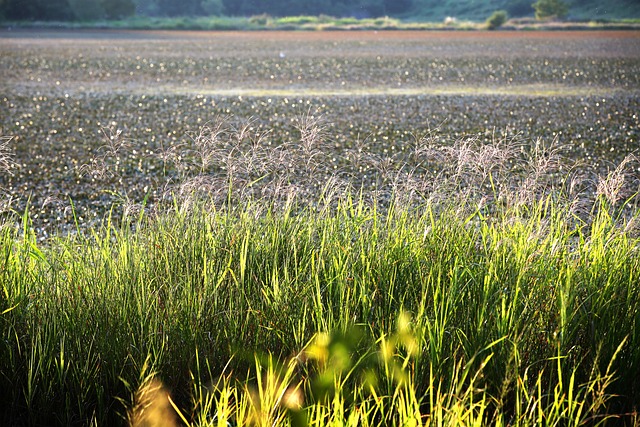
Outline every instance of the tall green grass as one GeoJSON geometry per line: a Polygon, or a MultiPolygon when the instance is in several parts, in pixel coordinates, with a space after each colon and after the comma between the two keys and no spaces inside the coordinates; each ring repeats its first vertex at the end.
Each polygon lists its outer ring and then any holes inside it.
{"type": "MultiPolygon", "coordinates": [[[[171,414],[177,422],[206,425],[327,425],[569,425],[637,422],[640,368],[639,217],[633,196],[622,199],[626,163],[601,180],[591,198],[573,198],[570,183],[556,185],[544,180],[554,153],[535,154],[501,140],[487,145],[462,141],[433,153],[434,147],[417,144],[414,154],[430,152],[445,162],[428,192],[410,175],[413,193],[397,183],[379,199],[365,191],[334,194],[327,189],[310,204],[307,193],[284,200],[237,196],[237,183],[228,178],[227,199],[173,199],[173,205],[157,211],[124,216],[115,224],[108,215],[102,224],[39,243],[25,215],[18,226],[8,220],[0,230],[0,394],[2,423],[76,425],[143,424],[151,413],[171,414]]],[[[432,166],[424,161],[411,171],[432,166]]],[[[388,182],[380,176],[378,190],[388,182]]]]}

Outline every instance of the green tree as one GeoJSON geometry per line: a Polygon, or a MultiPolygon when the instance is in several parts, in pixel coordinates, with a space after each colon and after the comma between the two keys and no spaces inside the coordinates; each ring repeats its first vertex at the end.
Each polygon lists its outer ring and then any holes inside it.
{"type": "Polygon", "coordinates": [[[132,0],[103,0],[102,5],[107,19],[120,19],[131,16],[135,13],[135,5],[132,0]]]}
{"type": "Polygon", "coordinates": [[[36,19],[45,20],[67,21],[68,20],[73,19],[73,13],[67,0],[40,0],[36,2],[38,5],[36,9],[36,19]]]}
{"type": "Polygon", "coordinates": [[[196,16],[202,14],[201,4],[201,0],[157,0],[156,2],[158,9],[158,14],[162,16],[168,16],[172,17],[177,16],[196,16]]]}
{"type": "MultiPolygon", "coordinates": [[[[225,13],[234,16],[242,15],[247,16],[253,16],[265,14],[272,16],[311,15],[349,16],[360,17],[377,17],[385,15],[406,12],[413,6],[413,0],[318,0],[311,2],[307,0],[222,0],[225,13]]],[[[207,3],[207,0],[200,0],[207,3]]]]}
{"type": "Polygon", "coordinates": [[[560,0],[539,0],[531,5],[535,8],[535,13],[536,19],[541,20],[553,19],[556,18],[561,19],[566,17],[568,13],[568,7],[564,1],[560,0]]]}
{"type": "Polygon", "coordinates": [[[242,9],[243,1],[241,0],[222,0],[226,13],[232,16],[237,16],[242,14],[243,13],[242,9]]]}
{"type": "Polygon", "coordinates": [[[4,6],[4,14],[7,19],[12,20],[30,20],[35,19],[36,14],[38,5],[31,1],[25,0],[7,0],[4,6]]]}
{"type": "Polygon", "coordinates": [[[147,16],[156,16],[159,14],[157,2],[154,0],[135,0],[135,5],[136,13],[140,15],[147,16]]]}
{"type": "Polygon", "coordinates": [[[88,21],[97,20],[105,18],[105,11],[102,4],[102,0],[69,0],[69,4],[74,15],[76,20],[83,21],[88,21]]]}
{"type": "Polygon", "coordinates": [[[392,14],[403,13],[409,11],[413,5],[413,0],[384,0],[384,6],[387,14],[392,14]]]}
{"type": "Polygon", "coordinates": [[[201,3],[201,7],[206,14],[211,15],[219,16],[223,14],[224,8],[224,4],[223,6],[222,0],[203,0],[201,3]]]}
{"type": "Polygon", "coordinates": [[[360,17],[378,17],[383,16],[387,14],[384,2],[383,0],[366,0],[362,2],[361,7],[365,13],[360,17]]]}
{"type": "Polygon", "coordinates": [[[486,24],[488,30],[494,30],[500,27],[507,21],[508,15],[505,10],[500,10],[495,12],[487,19],[486,24]]]}
{"type": "Polygon", "coordinates": [[[531,3],[531,0],[513,0],[508,3],[510,4],[505,5],[505,9],[510,17],[521,17],[530,15],[534,10],[531,3]]]}

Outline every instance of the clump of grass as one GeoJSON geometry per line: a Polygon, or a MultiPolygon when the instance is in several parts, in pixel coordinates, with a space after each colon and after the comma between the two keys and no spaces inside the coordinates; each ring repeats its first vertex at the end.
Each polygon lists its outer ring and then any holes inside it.
{"type": "MultiPolygon", "coordinates": [[[[637,328],[640,299],[637,212],[624,207],[636,204],[631,157],[608,176],[578,192],[565,175],[561,148],[499,137],[487,144],[471,137],[445,143],[428,133],[402,153],[380,157],[366,153],[366,141],[354,145],[346,163],[338,167],[324,154],[326,131],[316,116],[307,115],[298,120],[298,141],[270,145],[269,135],[213,121],[173,155],[165,152],[167,199],[150,210],[105,217],[104,223],[39,243],[25,214],[22,228],[3,228],[0,237],[0,334],[0,395],[8,403],[1,417],[9,423],[22,418],[35,425],[55,417],[55,423],[118,423],[118,403],[135,391],[128,418],[131,423],[156,399],[146,400],[162,381],[173,396],[165,401],[186,424],[211,425],[234,419],[249,423],[285,425],[295,418],[318,424],[486,423],[532,425],[540,422],[579,424],[614,417],[629,420],[640,391],[633,379],[640,376],[637,328]]],[[[103,152],[125,150],[116,131],[103,152]]],[[[109,164],[108,154],[98,164],[109,164]]]]}
{"type": "MultiPolygon", "coordinates": [[[[395,331],[381,337],[360,355],[354,352],[354,342],[362,335],[353,328],[346,334],[317,334],[300,353],[281,364],[272,357],[258,358],[246,378],[234,378],[230,375],[223,375],[213,384],[204,388],[200,380],[194,382],[194,425],[203,426],[237,425],[416,425],[520,425],[561,424],[580,425],[597,421],[598,425],[618,417],[601,412],[613,397],[607,394],[613,382],[612,364],[625,342],[621,343],[604,372],[594,367],[586,383],[576,383],[576,371],[562,372],[566,367],[559,356],[550,362],[551,373],[542,369],[531,380],[527,368],[513,385],[512,412],[504,412],[507,398],[492,396],[483,384],[484,369],[494,356],[492,348],[500,344],[505,338],[490,343],[465,363],[458,362],[441,378],[430,364],[423,387],[418,376],[420,363],[424,362],[420,344],[421,334],[416,328],[416,324],[407,313],[400,313],[395,331]]],[[[160,420],[156,425],[166,425],[164,408],[155,408],[161,403],[148,403],[146,407],[160,420]]],[[[147,395],[151,383],[158,390],[164,390],[154,379],[144,381],[136,396],[147,395]]],[[[185,413],[179,413],[185,424],[192,425],[185,413]]],[[[164,392],[157,399],[162,402],[168,400],[164,392]]],[[[133,410],[139,410],[139,397],[133,410]]]]}

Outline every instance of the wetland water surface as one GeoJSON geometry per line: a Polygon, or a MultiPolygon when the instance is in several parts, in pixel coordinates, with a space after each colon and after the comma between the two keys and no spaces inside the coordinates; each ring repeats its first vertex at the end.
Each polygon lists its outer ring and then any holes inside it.
{"type": "Polygon", "coordinates": [[[489,142],[496,138],[516,137],[527,143],[540,139],[561,146],[566,157],[586,163],[594,175],[602,174],[639,148],[640,32],[275,32],[1,31],[0,38],[0,134],[13,137],[7,146],[14,152],[15,165],[0,175],[3,201],[12,198],[11,207],[20,212],[29,204],[35,227],[44,234],[72,223],[70,200],[82,222],[100,218],[114,202],[139,203],[147,194],[151,205],[182,172],[168,162],[167,152],[186,159],[202,126],[224,120],[227,131],[245,126],[265,147],[295,147],[301,138],[295,123],[304,115],[320,118],[325,131],[313,173],[325,177],[344,171],[340,177],[373,174],[353,161],[353,152],[364,152],[368,159],[389,159],[402,164],[416,138],[430,132],[444,144],[468,135],[489,142]]]}

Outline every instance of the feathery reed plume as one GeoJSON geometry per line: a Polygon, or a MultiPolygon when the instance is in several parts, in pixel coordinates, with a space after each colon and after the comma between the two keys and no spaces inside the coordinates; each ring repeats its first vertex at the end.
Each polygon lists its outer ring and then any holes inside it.
{"type": "Polygon", "coordinates": [[[11,136],[4,136],[0,135],[0,171],[10,173],[10,170],[14,163],[13,158],[13,153],[9,146],[10,141],[14,138],[11,136]]]}
{"type": "Polygon", "coordinates": [[[194,166],[196,166],[200,173],[205,173],[214,162],[221,151],[224,151],[224,144],[228,141],[226,119],[219,119],[219,120],[205,124],[196,135],[190,135],[195,146],[193,150],[194,158],[194,166]]]}
{"type": "Polygon", "coordinates": [[[130,141],[123,137],[123,130],[112,127],[110,128],[101,128],[104,143],[98,148],[96,153],[89,161],[78,168],[78,172],[80,176],[90,176],[94,179],[104,180],[119,177],[122,171],[122,167],[121,163],[126,150],[131,146],[130,141]]]}
{"type": "MultiPolygon", "coordinates": [[[[13,137],[0,135],[0,173],[5,173],[12,175],[11,169],[14,164],[13,157],[13,153],[9,146],[9,144],[13,137]]],[[[5,190],[0,184],[0,196],[3,196],[0,200],[0,213],[8,211],[11,209],[13,199],[11,195],[4,197],[5,190]]]]}
{"type": "MultiPolygon", "coordinates": [[[[629,170],[629,165],[639,160],[633,155],[628,155],[623,160],[614,170],[609,172],[606,177],[600,177],[596,189],[596,195],[603,198],[608,201],[611,206],[615,206],[624,196],[623,189],[627,180],[627,176],[631,174],[629,170]]],[[[636,180],[639,178],[636,174],[636,180]]]]}
{"type": "Polygon", "coordinates": [[[312,116],[309,111],[308,113],[301,116],[296,122],[296,127],[300,134],[300,146],[307,168],[308,168],[314,164],[314,158],[322,153],[321,147],[322,148],[326,134],[326,127],[323,125],[321,117],[312,116]]]}
{"type": "MultiPolygon", "coordinates": [[[[587,178],[594,173],[573,166],[563,155],[564,148],[555,141],[524,141],[520,135],[510,136],[508,132],[469,136],[448,140],[431,129],[399,149],[379,152],[375,149],[375,140],[359,139],[337,152],[327,142],[327,128],[320,116],[308,111],[292,122],[297,131],[297,140],[275,140],[253,120],[237,127],[227,116],[210,122],[184,141],[156,151],[155,158],[164,173],[151,185],[157,185],[148,194],[161,196],[159,202],[174,200],[185,210],[204,203],[217,207],[241,205],[258,201],[271,209],[333,206],[351,193],[363,191],[361,200],[368,205],[377,205],[383,212],[392,204],[417,207],[426,203],[438,209],[454,205],[470,214],[482,207],[483,212],[495,212],[528,206],[552,194],[572,204],[570,211],[582,218],[589,214],[594,194],[617,203],[631,186],[625,179],[632,157],[628,158],[614,171],[597,183],[587,178]]],[[[125,156],[128,145],[120,130],[104,129],[106,142],[89,163],[80,167],[81,174],[90,174],[93,180],[103,179],[120,187],[106,190],[113,197],[118,188],[125,195],[115,199],[131,213],[139,210],[122,182],[122,164],[118,161],[125,156]]]]}

